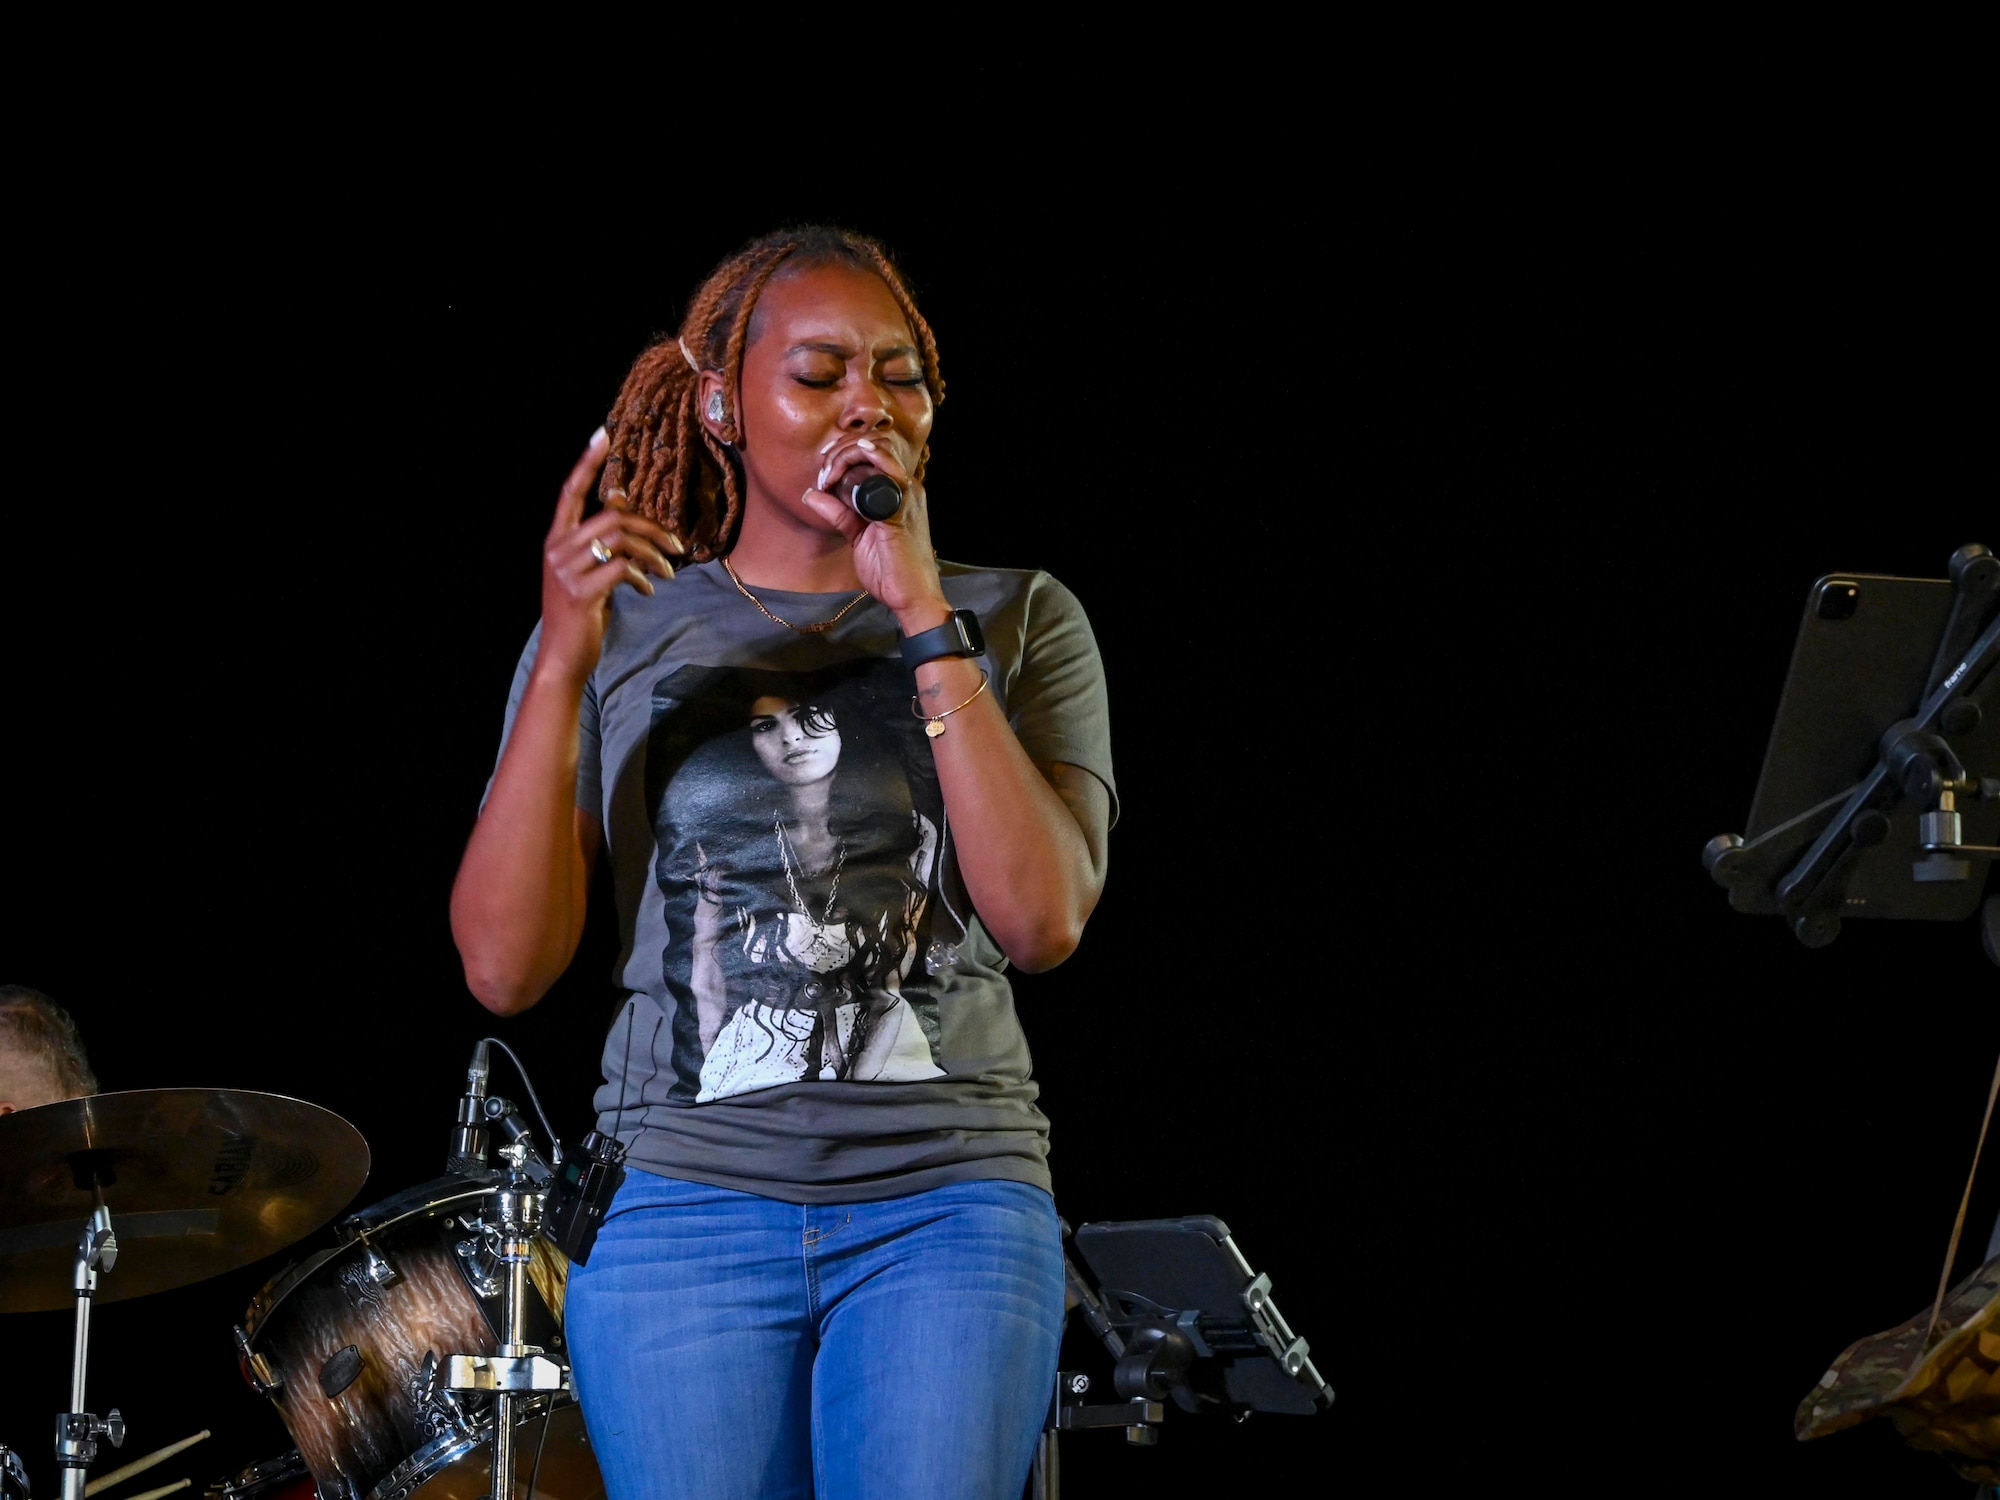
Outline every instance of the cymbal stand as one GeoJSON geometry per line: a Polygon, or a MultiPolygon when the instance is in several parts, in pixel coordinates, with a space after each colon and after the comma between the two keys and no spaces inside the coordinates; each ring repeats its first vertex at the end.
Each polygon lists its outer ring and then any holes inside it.
{"type": "Polygon", "coordinates": [[[497,1151],[507,1163],[505,1185],[495,1192],[495,1212],[500,1253],[499,1262],[504,1271],[499,1348],[495,1356],[453,1355],[449,1360],[447,1388],[454,1391],[484,1391],[494,1395],[494,1414],[490,1500],[514,1500],[514,1431],[517,1408],[541,1393],[570,1390],[568,1366],[546,1357],[542,1348],[519,1341],[524,1330],[528,1270],[534,1237],[540,1231],[545,1195],[525,1165],[531,1152],[524,1140],[516,1139],[497,1151]]]}
{"type": "Polygon", "coordinates": [[[98,1437],[107,1437],[114,1448],[122,1445],[126,1425],[116,1408],[104,1420],[84,1411],[90,1314],[99,1275],[115,1267],[118,1251],[108,1209],[100,1200],[79,1237],[74,1280],[76,1307],[70,1410],[58,1416],[56,1424],[56,1462],[62,1470],[63,1500],[84,1500],[86,1467],[96,1459],[98,1437]]]}

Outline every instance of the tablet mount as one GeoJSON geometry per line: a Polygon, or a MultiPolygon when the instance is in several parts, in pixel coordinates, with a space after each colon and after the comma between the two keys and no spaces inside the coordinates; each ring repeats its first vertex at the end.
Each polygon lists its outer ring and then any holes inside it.
{"type": "MultiPolygon", "coordinates": [[[[1735,833],[1719,835],[1704,848],[1704,865],[1741,910],[1778,910],[1804,945],[1823,948],[1838,936],[1850,876],[1858,859],[1889,837],[1892,812],[1905,802],[1921,809],[1910,877],[1919,884],[1957,883],[1983,877],[2000,846],[1964,843],[1962,804],[1980,800],[2000,801],[2000,765],[1968,769],[1951,744],[1977,731],[2000,707],[2000,560],[1983,546],[1970,543],[1950,557],[1951,603],[1919,704],[1913,714],[1883,728],[1874,764],[1859,783],[1747,841],[1735,833]]],[[[1982,919],[1987,953],[2000,965],[2000,895],[1986,901],[1982,919]]]]}
{"type": "Polygon", "coordinates": [[[1111,1358],[1113,1399],[1096,1399],[1092,1376],[1077,1370],[1061,1370],[1030,1480],[1032,1500],[1060,1500],[1056,1440],[1060,1432],[1123,1427],[1129,1444],[1154,1445],[1170,1404],[1186,1413],[1225,1412],[1240,1423],[1257,1411],[1309,1414],[1331,1405],[1334,1395],[1312,1362],[1308,1342],[1295,1334],[1272,1299],[1270,1275],[1254,1273],[1224,1223],[1210,1215],[1187,1218],[1083,1224],[1074,1233],[1062,1222],[1066,1301],[1111,1358]]]}

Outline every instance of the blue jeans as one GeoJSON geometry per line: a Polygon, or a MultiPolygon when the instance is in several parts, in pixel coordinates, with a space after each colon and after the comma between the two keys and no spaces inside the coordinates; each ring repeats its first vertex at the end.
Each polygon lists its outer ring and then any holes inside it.
{"type": "Polygon", "coordinates": [[[564,1325],[578,1396],[611,1500],[1019,1500],[1052,1393],[1065,1311],[1059,1225],[1051,1198],[1038,1188],[1005,1181],[974,1181],[880,1202],[805,1207],[629,1169],[587,1263],[570,1271],[564,1325]]]}

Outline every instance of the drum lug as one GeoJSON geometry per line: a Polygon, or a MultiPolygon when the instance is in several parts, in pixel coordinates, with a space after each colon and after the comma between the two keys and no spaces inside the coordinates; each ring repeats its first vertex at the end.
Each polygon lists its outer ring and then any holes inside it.
{"type": "Polygon", "coordinates": [[[369,1242],[365,1230],[360,1236],[364,1254],[363,1272],[369,1281],[379,1288],[385,1288],[393,1285],[400,1280],[400,1275],[385,1255],[369,1242]]]}
{"type": "Polygon", "coordinates": [[[239,1367],[247,1383],[261,1396],[274,1399],[282,1390],[283,1382],[274,1373],[264,1355],[251,1349],[246,1331],[242,1325],[235,1325],[234,1338],[239,1357],[239,1367]]]}
{"type": "Polygon", "coordinates": [[[376,1277],[373,1267],[365,1260],[357,1262],[351,1261],[339,1268],[336,1279],[354,1309],[359,1312],[380,1308],[383,1304],[382,1290],[387,1284],[376,1277]]]}
{"type": "Polygon", "coordinates": [[[439,1362],[435,1351],[427,1349],[420,1369],[407,1385],[419,1421],[432,1439],[442,1438],[453,1432],[469,1436],[477,1432],[477,1423],[461,1407],[455,1394],[439,1388],[439,1362]]]}

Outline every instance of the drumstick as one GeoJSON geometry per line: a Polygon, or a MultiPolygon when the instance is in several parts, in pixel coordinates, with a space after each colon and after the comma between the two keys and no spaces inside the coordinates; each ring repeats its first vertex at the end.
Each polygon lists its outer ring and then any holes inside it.
{"type": "MultiPolygon", "coordinates": [[[[93,1496],[173,1456],[210,1436],[210,1430],[204,1429],[194,1435],[149,1454],[133,1462],[90,1481],[84,1488],[85,1497],[93,1496]]],[[[182,1486],[172,1486],[167,1490],[156,1490],[151,1495],[165,1494],[182,1486]]],[[[150,1496],[132,1496],[127,1500],[150,1500],[150,1496]]]]}

